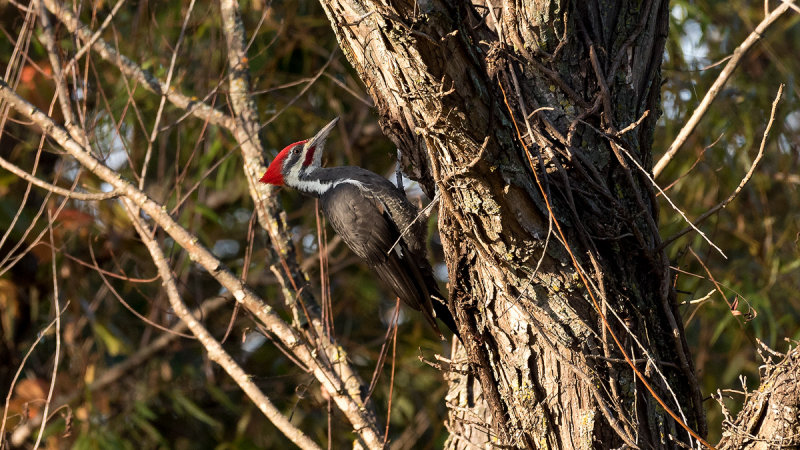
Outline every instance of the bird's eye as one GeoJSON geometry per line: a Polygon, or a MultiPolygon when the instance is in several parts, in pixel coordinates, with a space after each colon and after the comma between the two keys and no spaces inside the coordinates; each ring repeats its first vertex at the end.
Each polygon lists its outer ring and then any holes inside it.
{"type": "Polygon", "coordinates": [[[292,153],[295,154],[299,154],[302,149],[302,146],[298,145],[292,149],[292,153]]]}

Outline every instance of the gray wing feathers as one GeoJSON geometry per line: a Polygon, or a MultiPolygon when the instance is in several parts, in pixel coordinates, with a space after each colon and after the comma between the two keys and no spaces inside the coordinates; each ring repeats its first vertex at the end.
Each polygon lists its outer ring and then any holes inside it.
{"type": "Polygon", "coordinates": [[[391,223],[387,223],[383,215],[383,206],[363,197],[357,187],[349,184],[344,184],[332,189],[324,196],[322,204],[323,211],[336,232],[355,253],[369,263],[379,263],[384,261],[386,252],[395,241],[389,241],[398,234],[392,230],[391,223]]]}
{"type": "Polygon", "coordinates": [[[351,184],[342,184],[330,190],[321,198],[323,211],[336,232],[354,253],[370,264],[380,279],[390,287],[409,307],[423,312],[426,319],[440,335],[441,334],[434,317],[431,295],[439,292],[431,292],[428,287],[429,282],[421,270],[427,263],[422,254],[422,261],[417,260],[421,257],[402,240],[389,252],[401,234],[391,219],[389,208],[378,200],[363,194],[358,187],[351,184]]]}

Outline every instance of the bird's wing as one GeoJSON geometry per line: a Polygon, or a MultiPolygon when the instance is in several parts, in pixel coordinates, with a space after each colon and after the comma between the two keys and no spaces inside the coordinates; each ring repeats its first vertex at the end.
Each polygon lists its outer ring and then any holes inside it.
{"type": "Polygon", "coordinates": [[[369,264],[383,282],[389,285],[397,296],[413,309],[422,311],[427,321],[439,332],[434,318],[433,307],[426,281],[414,254],[410,252],[402,239],[397,243],[400,233],[391,219],[387,208],[378,200],[363,194],[358,187],[347,183],[343,183],[326,192],[321,199],[322,209],[335,231],[353,252],[369,264]]]}
{"type": "Polygon", "coordinates": [[[386,253],[397,238],[398,234],[394,225],[384,217],[385,209],[382,204],[362,195],[359,188],[349,183],[342,183],[331,189],[321,197],[321,205],[324,213],[337,233],[353,252],[370,264],[383,263],[386,259],[386,253]]]}

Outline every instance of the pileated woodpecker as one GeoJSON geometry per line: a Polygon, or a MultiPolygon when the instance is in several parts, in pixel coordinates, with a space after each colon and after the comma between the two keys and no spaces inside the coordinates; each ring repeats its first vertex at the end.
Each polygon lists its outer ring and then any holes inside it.
{"type": "Polygon", "coordinates": [[[312,138],[294,143],[283,149],[272,162],[260,182],[293,188],[305,194],[319,198],[322,210],[336,232],[354,253],[371,266],[378,276],[406,305],[421,312],[433,329],[443,338],[434,317],[438,317],[458,336],[454,320],[436,284],[427,256],[424,225],[417,219],[418,211],[406,198],[404,193],[385,178],[360,167],[321,168],[322,155],[327,137],[339,119],[335,118],[312,138]]]}

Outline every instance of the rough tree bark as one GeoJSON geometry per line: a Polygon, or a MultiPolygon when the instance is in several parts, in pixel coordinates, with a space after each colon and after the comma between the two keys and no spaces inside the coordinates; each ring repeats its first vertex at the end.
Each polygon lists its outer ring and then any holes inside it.
{"type": "Polygon", "coordinates": [[[439,225],[450,278],[450,302],[464,340],[467,365],[453,364],[451,374],[449,448],[494,444],[534,448],[614,448],[618,447],[667,448],[699,444],[666,410],[704,437],[706,428],[701,398],[670,283],[669,265],[658,234],[656,200],[649,177],[653,128],[659,115],[660,67],[668,25],[668,1],[660,0],[636,2],[500,1],[492,2],[325,0],[321,1],[344,52],[375,101],[383,130],[398,146],[407,175],[420,182],[429,195],[440,195],[439,225]]]}
{"type": "Polygon", "coordinates": [[[800,378],[800,347],[796,346],[783,355],[774,352],[765,347],[761,353],[765,363],[761,368],[761,384],[758,390],[745,393],[745,400],[743,410],[734,418],[723,408],[725,419],[723,425],[723,436],[718,446],[721,449],[756,449],[760,450],[800,448],[800,390],[797,383],[800,378]]]}

